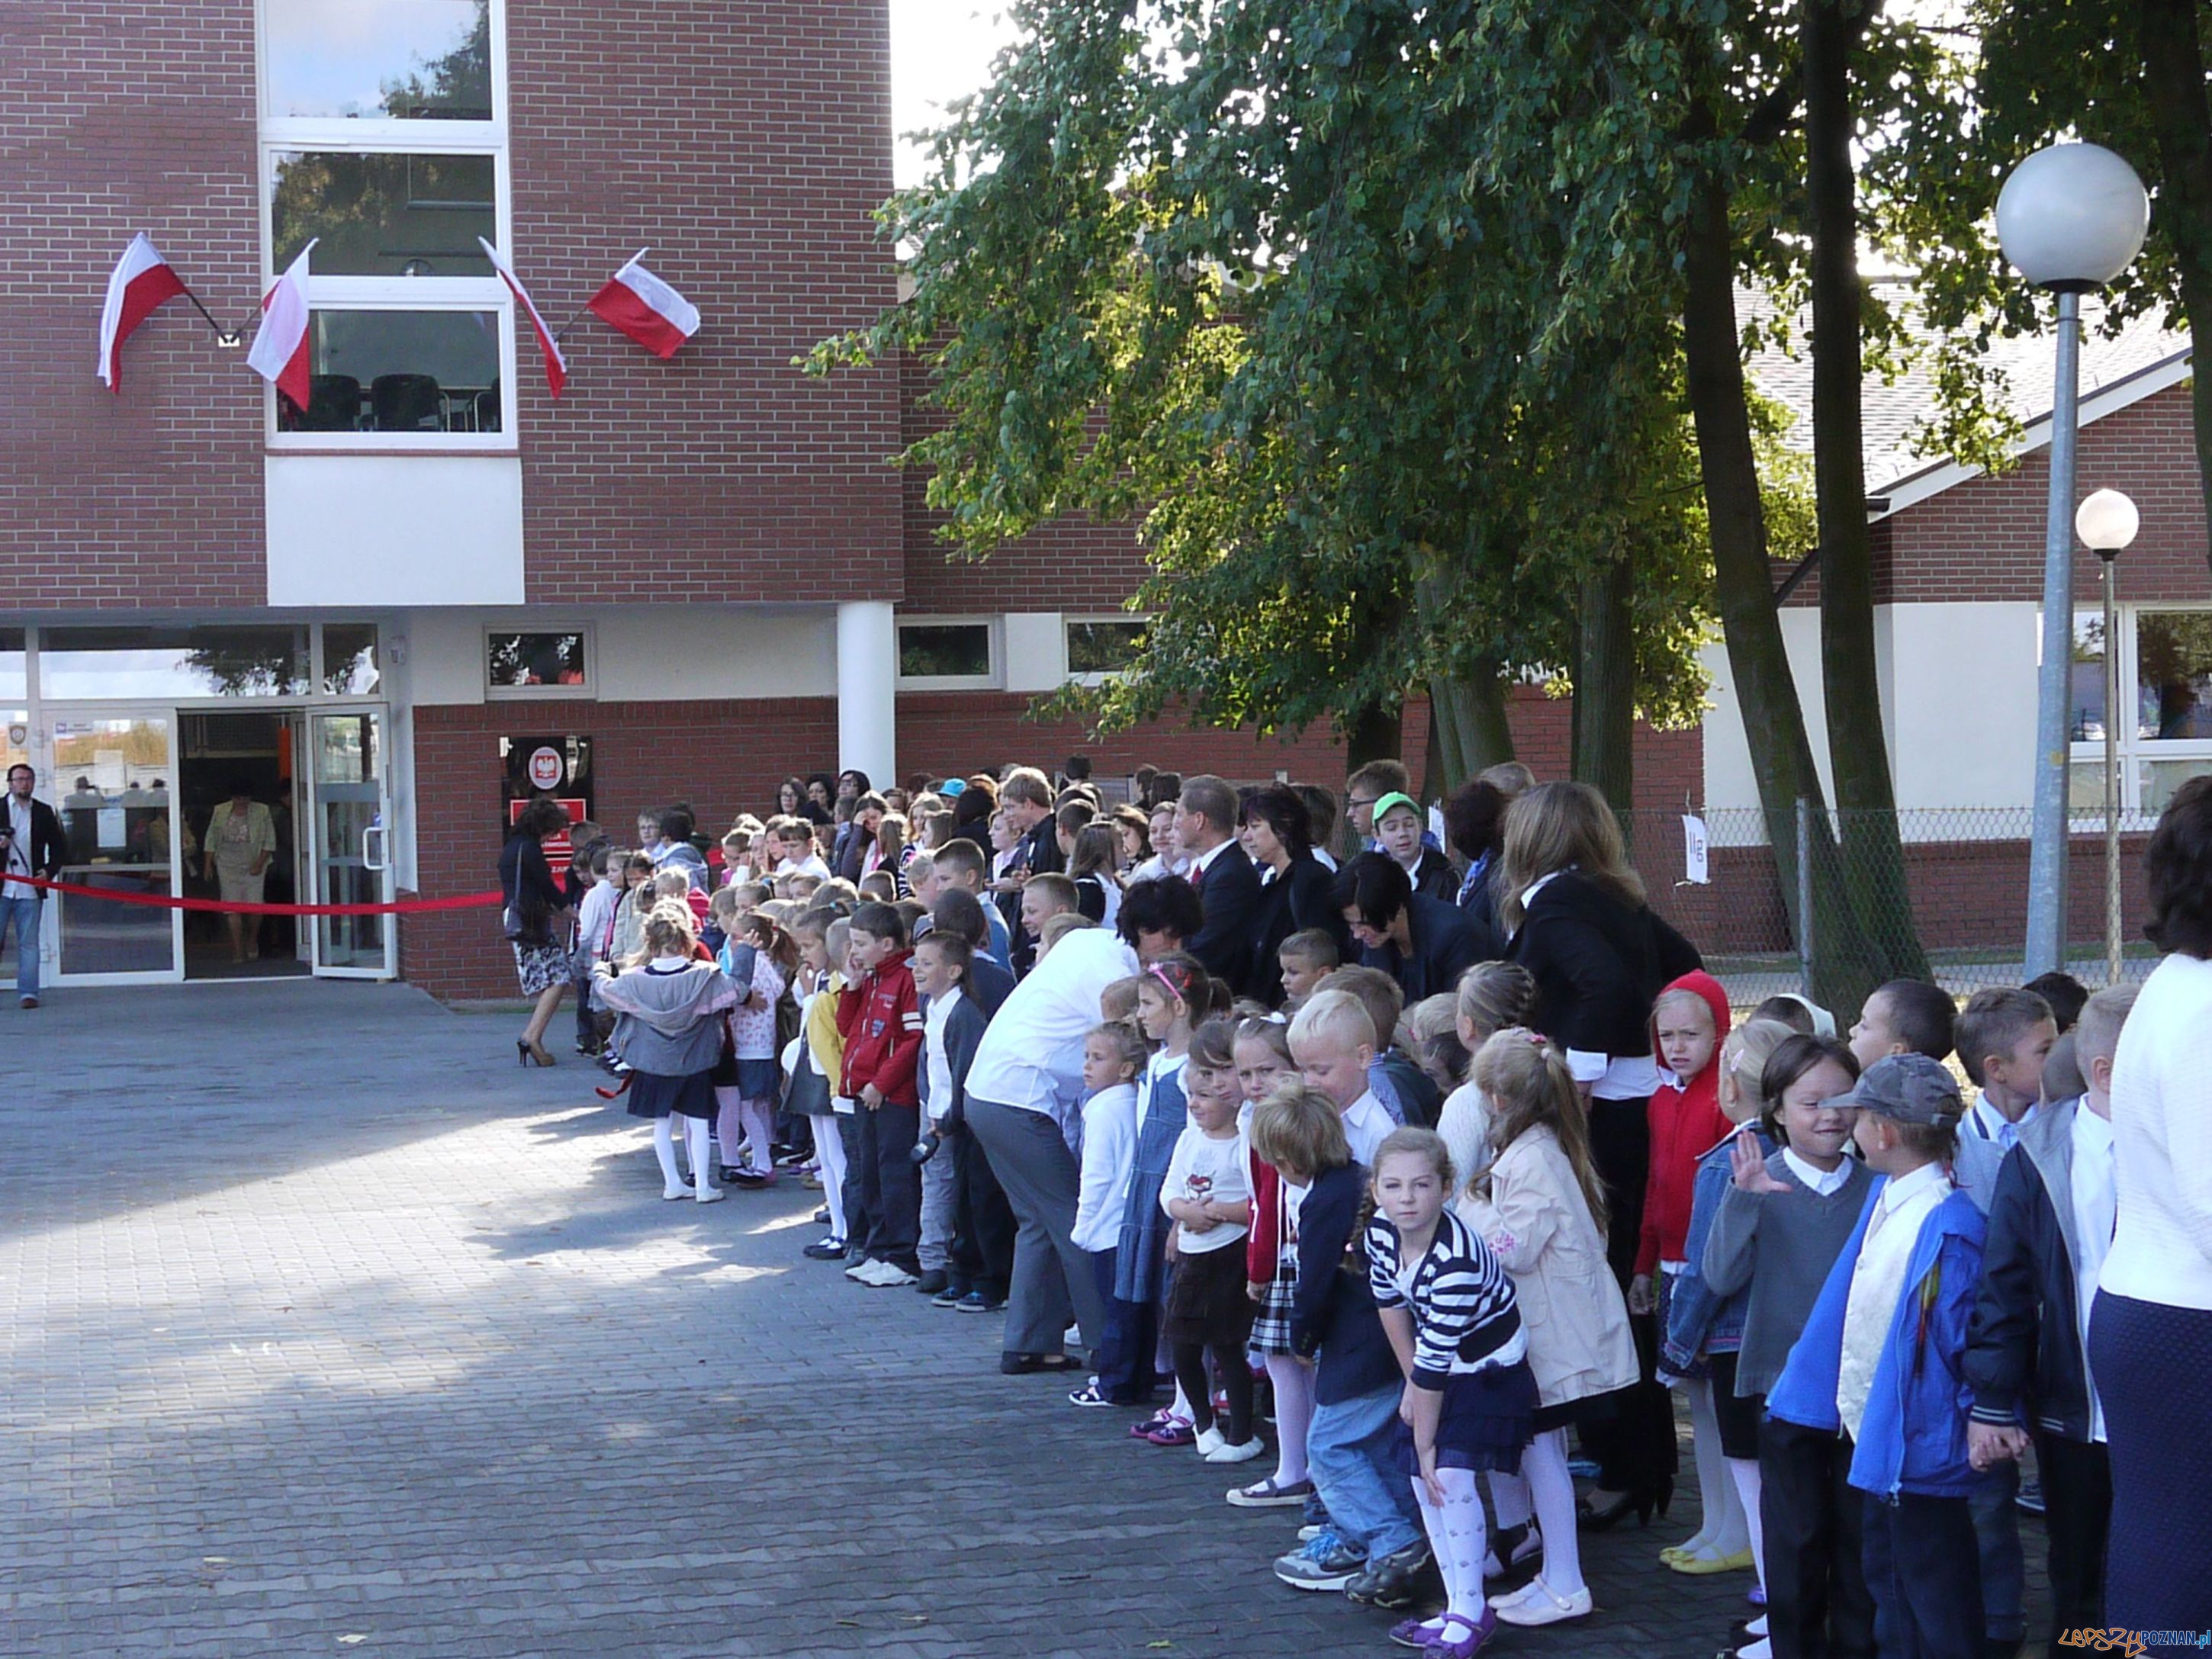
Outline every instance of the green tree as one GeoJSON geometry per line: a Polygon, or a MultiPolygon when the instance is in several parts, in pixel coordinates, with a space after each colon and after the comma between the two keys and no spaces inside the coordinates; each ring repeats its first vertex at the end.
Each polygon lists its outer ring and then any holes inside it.
{"type": "Polygon", "coordinates": [[[886,207],[884,231],[910,251],[911,302],[812,356],[816,370],[902,349],[929,362],[936,428],[902,458],[926,468],[956,555],[977,557],[1061,514],[1140,519],[1152,575],[1133,603],[1152,614],[1143,675],[1056,701],[1116,725],[1176,708],[1200,720],[1291,730],[1327,718],[1359,740],[1382,729],[1410,686],[1429,690],[1449,781],[1510,752],[1504,699],[1518,678],[1553,679],[1577,692],[1577,762],[1625,805],[1632,709],[1666,721],[1694,718],[1702,689],[1695,666],[1706,591],[1703,530],[1671,318],[1647,304],[1569,343],[1537,342],[1561,213],[1525,193],[1501,199],[1471,167],[1482,67],[1440,15],[1351,3],[1098,5],[1030,0],[991,84],[937,134],[930,179],[886,207]]]}

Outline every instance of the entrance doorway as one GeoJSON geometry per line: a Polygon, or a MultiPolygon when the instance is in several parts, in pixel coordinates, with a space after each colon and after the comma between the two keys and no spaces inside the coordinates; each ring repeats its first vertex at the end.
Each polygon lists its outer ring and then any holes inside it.
{"type": "MultiPolygon", "coordinates": [[[[303,714],[294,710],[179,714],[179,792],[180,870],[186,894],[216,898],[230,891],[253,897],[252,866],[264,860],[258,897],[270,903],[298,903],[302,888],[296,764],[303,714]]],[[[184,926],[184,970],[187,980],[303,975],[311,970],[307,939],[298,919],[287,916],[243,916],[190,911],[184,926]]]]}

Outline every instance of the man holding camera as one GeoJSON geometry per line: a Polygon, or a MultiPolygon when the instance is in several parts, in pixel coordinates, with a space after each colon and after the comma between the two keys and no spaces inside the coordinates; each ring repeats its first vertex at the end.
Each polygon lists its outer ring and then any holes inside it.
{"type": "Polygon", "coordinates": [[[55,879],[67,855],[59,818],[49,804],[32,799],[36,774],[30,766],[19,763],[9,768],[4,811],[0,811],[0,949],[12,927],[16,940],[18,962],[16,988],[23,1009],[38,1007],[40,927],[43,890],[29,885],[27,878],[55,879]]]}

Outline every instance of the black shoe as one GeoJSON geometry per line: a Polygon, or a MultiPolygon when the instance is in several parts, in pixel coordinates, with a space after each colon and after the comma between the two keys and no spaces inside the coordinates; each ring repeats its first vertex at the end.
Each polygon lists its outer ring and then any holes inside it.
{"type": "Polygon", "coordinates": [[[1082,1370],[1082,1362],[1065,1353],[1049,1354],[1006,1352],[1002,1355],[1000,1368],[1002,1375],[1025,1375],[1042,1371],[1056,1372],[1082,1370]]]}
{"type": "Polygon", "coordinates": [[[948,1283],[946,1287],[936,1293],[932,1299],[932,1306],[942,1309],[957,1309],[969,1294],[966,1288],[948,1283]]]}
{"type": "Polygon", "coordinates": [[[1424,1540],[1419,1540],[1369,1564],[1343,1586],[1346,1601],[1391,1609],[1409,1607],[1443,1585],[1429,1544],[1424,1540]]]}
{"type": "Polygon", "coordinates": [[[848,1247],[842,1242],[832,1239],[824,1239],[805,1247],[801,1254],[809,1259],[829,1261],[844,1261],[848,1256],[848,1247]]]}
{"type": "Polygon", "coordinates": [[[918,1293],[934,1296],[944,1291],[949,1283],[948,1274],[942,1269],[924,1270],[920,1275],[915,1288],[918,1293]]]}
{"type": "Polygon", "coordinates": [[[827,1224],[830,1219],[829,1210],[826,1206],[817,1209],[812,1218],[815,1224],[827,1224]]]}

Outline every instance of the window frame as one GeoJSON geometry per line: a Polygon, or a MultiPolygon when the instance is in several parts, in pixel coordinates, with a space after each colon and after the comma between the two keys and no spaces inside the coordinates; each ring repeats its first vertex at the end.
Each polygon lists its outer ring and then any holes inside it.
{"type": "MultiPolygon", "coordinates": [[[[367,131],[445,129],[507,148],[506,127],[511,114],[507,107],[507,0],[489,0],[492,118],[487,122],[453,120],[408,120],[388,118],[283,118],[270,114],[266,100],[270,83],[269,9],[276,0],[255,0],[256,118],[264,141],[276,131],[362,132],[367,131]]],[[[342,140],[334,146],[319,146],[345,148],[349,144],[342,140]]],[[[464,149],[477,147],[473,143],[459,146],[464,149]]]]}
{"type": "Polygon", "coordinates": [[[1006,672],[1005,647],[1001,619],[994,615],[963,614],[960,615],[901,615],[895,617],[894,665],[896,689],[935,690],[1002,689],[1006,672]],[[982,675],[909,676],[903,672],[902,633],[907,627],[981,627],[985,630],[989,669],[982,675]]]}
{"type": "Polygon", "coordinates": [[[1066,683],[1085,687],[1097,687],[1125,678],[1137,672],[1136,668],[1078,672],[1072,668],[1073,650],[1070,630],[1076,626],[1115,625],[1149,627],[1155,619],[1152,614],[1121,611],[1109,613],[1062,613],[1060,635],[1062,668],[1066,683]]]}
{"type": "MultiPolygon", "coordinates": [[[[327,118],[276,118],[266,113],[270,0],[256,0],[258,236],[264,294],[279,275],[275,262],[273,216],[276,155],[293,152],[489,155],[494,163],[494,243],[505,252],[513,246],[512,172],[507,125],[507,0],[489,0],[494,118],[489,122],[327,118]]],[[[283,453],[514,453],[519,452],[517,307],[499,276],[409,277],[320,275],[312,270],[307,290],[311,310],[490,312],[497,317],[502,431],[489,434],[286,432],[279,429],[277,393],[272,384],[262,386],[264,447],[283,453]]]]}
{"type": "Polygon", "coordinates": [[[564,623],[534,620],[527,623],[483,623],[479,629],[479,674],[488,701],[592,700],[600,697],[595,630],[589,622],[564,623]],[[490,678],[489,642],[495,635],[572,634],[580,635],[584,664],[584,684],[579,686],[554,685],[516,686],[495,684],[490,678]]]}
{"type": "MultiPolygon", "coordinates": [[[[2185,601],[2124,601],[2115,605],[2115,641],[2107,641],[2106,651],[2118,650],[2118,680],[2130,702],[2116,741],[2120,829],[2127,833],[2147,832],[2154,828],[2159,814],[2143,807],[2142,768],[2152,762],[2200,762],[2212,773],[2212,738],[2164,738],[2140,736],[2137,731],[2140,688],[2139,622],[2143,613],[2212,614],[2212,604],[2185,601]]],[[[2106,749],[2103,738],[2069,742],[2068,766],[2102,765],[2106,749]]],[[[2104,814],[2100,807],[2069,813],[2069,828],[2074,833],[2102,832],[2104,814]]],[[[2102,618],[2102,606],[2075,605],[2074,623],[2077,629],[2087,621],[2102,618]]],[[[2114,711],[2104,711],[2109,725],[2114,711]]]]}

